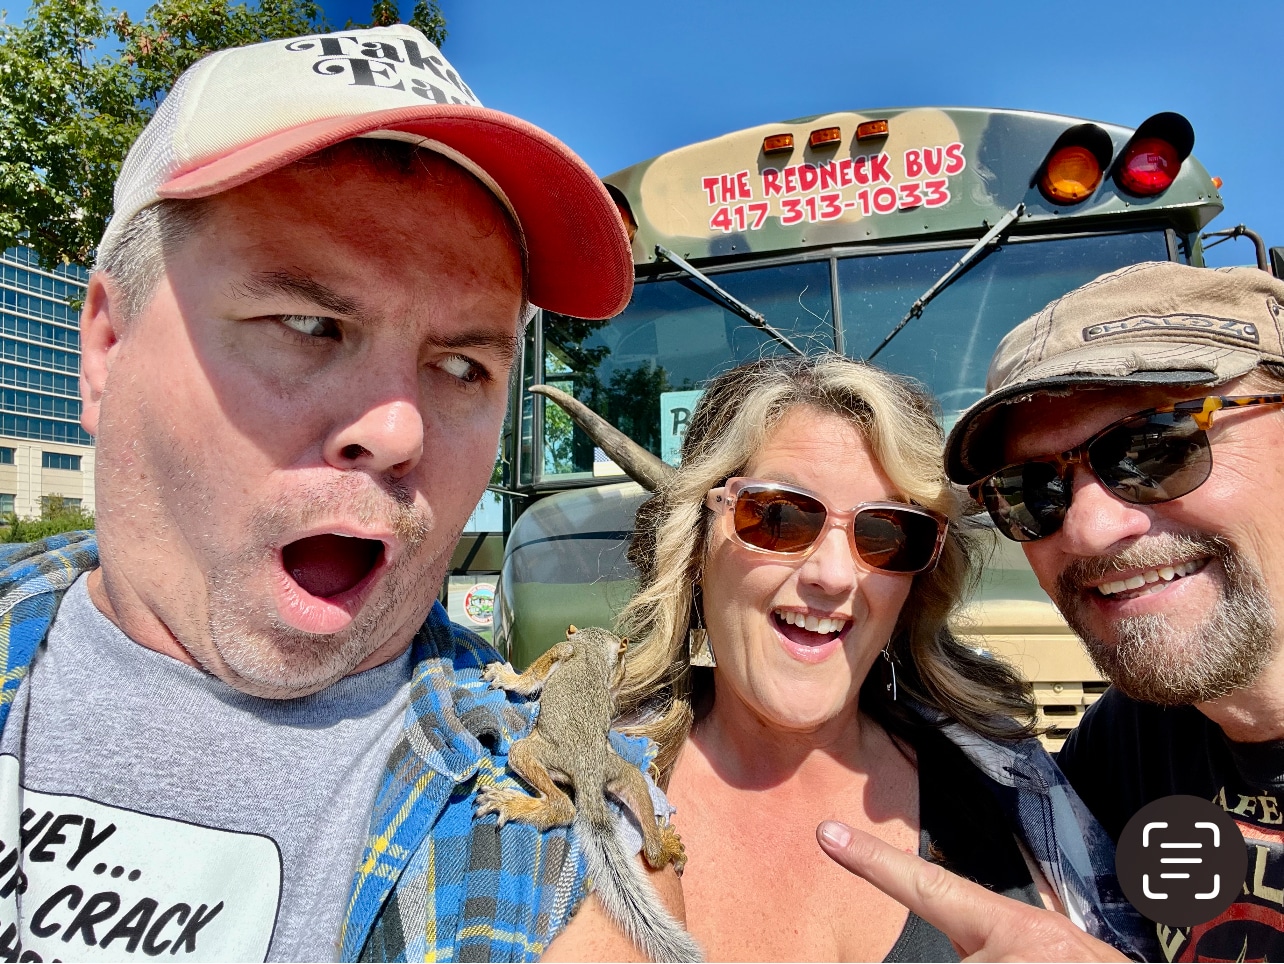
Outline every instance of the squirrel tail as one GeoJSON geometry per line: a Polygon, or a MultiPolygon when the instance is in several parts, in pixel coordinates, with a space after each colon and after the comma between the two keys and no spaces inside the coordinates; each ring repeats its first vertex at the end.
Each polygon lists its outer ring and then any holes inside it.
{"type": "Polygon", "coordinates": [[[617,837],[614,820],[608,815],[605,821],[596,820],[578,809],[573,825],[587,856],[588,872],[596,893],[607,913],[651,960],[658,962],[698,962],[703,960],[702,951],[694,939],[663,906],[636,859],[624,851],[617,837]]]}

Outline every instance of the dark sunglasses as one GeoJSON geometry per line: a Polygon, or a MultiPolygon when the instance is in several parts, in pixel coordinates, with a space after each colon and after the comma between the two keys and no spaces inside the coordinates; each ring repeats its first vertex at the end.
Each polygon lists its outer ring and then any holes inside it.
{"type": "Polygon", "coordinates": [[[816,494],[787,484],[735,477],[706,494],[705,506],[725,516],[728,536],[747,549],[803,560],[814,550],[830,527],[846,528],[855,557],[869,569],[892,574],[915,574],[935,567],[945,542],[949,520],[932,510],[895,502],[866,502],[844,511],[832,509],[816,494]]]}
{"type": "Polygon", "coordinates": [[[1155,504],[1175,500],[1195,490],[1209,478],[1213,462],[1207,431],[1216,412],[1231,408],[1284,404],[1284,394],[1249,396],[1209,396],[1143,411],[1110,424],[1078,446],[1060,454],[1009,465],[969,485],[971,496],[985,506],[1000,532],[1016,541],[1036,541],[1060,530],[1071,501],[1073,465],[1082,465],[1113,494],[1129,504],[1155,504]]]}

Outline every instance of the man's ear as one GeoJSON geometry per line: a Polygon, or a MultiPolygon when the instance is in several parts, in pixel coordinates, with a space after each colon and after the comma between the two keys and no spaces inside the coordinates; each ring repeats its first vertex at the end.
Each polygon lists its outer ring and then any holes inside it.
{"type": "Polygon", "coordinates": [[[81,426],[91,435],[97,435],[100,402],[104,392],[109,371],[113,362],[125,317],[123,296],[110,277],[101,272],[95,272],[90,277],[80,321],[81,361],[80,391],[82,402],[81,426]]]}

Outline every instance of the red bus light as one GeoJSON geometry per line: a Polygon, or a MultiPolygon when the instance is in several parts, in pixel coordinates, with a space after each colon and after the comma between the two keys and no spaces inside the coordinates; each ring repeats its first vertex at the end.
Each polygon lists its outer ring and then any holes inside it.
{"type": "Polygon", "coordinates": [[[1092,194],[1102,180],[1102,166],[1095,154],[1087,148],[1079,145],[1070,145],[1056,150],[1048,160],[1040,180],[1040,187],[1044,195],[1054,203],[1067,204],[1079,203],[1092,194]]]}
{"type": "Polygon", "coordinates": [[[1120,186],[1129,193],[1140,196],[1153,196],[1163,192],[1173,183],[1180,169],[1181,160],[1175,147],[1165,140],[1155,137],[1135,138],[1127,147],[1119,165],[1117,176],[1120,186]]]}

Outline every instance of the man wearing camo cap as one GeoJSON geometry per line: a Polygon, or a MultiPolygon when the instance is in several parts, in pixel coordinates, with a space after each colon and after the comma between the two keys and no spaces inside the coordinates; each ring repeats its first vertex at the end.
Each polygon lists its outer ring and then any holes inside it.
{"type": "MultiPolygon", "coordinates": [[[[596,177],[570,149],[534,126],[483,106],[451,66],[417,30],[399,26],[265,43],[211,54],[182,76],[127,156],[81,318],[83,426],[96,437],[97,529],[0,552],[0,900],[0,939],[6,959],[138,960],[533,959],[546,952],[625,960],[635,952],[588,892],[583,856],[565,827],[544,832],[475,813],[476,792],[491,785],[519,787],[504,766],[510,743],[529,728],[534,707],[487,687],[480,674],[499,654],[448,619],[435,599],[458,535],[488,482],[529,304],[584,318],[609,318],[629,301],[633,268],[620,216],[596,177]]],[[[655,879],[672,904],[681,899],[671,870],[655,879]]]]}
{"type": "Polygon", "coordinates": [[[961,416],[947,442],[947,473],[983,503],[1001,534],[1021,542],[1035,574],[1113,685],[1087,713],[1058,758],[1068,778],[1114,838],[1141,806],[1170,794],[1191,794],[1220,804],[1239,823],[1249,848],[1248,876],[1236,904],[1212,922],[1188,929],[1156,927],[1167,959],[1284,960],[1284,636],[1279,609],[1284,588],[1284,284],[1256,268],[1213,270],[1156,262],[1115,271],[1061,298],[1005,336],[991,364],[988,395],[961,416]]]}

